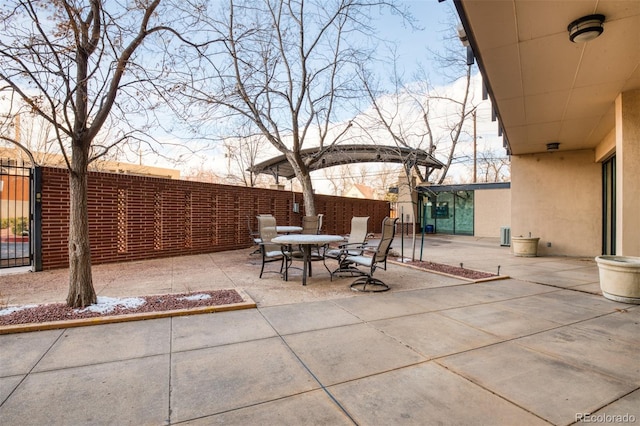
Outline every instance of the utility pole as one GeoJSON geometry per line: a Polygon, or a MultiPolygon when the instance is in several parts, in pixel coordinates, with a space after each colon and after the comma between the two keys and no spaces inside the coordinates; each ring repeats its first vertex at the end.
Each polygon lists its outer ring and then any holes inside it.
{"type": "Polygon", "coordinates": [[[477,121],[476,119],[477,115],[477,109],[474,109],[472,113],[473,115],[473,183],[477,183],[477,125],[476,127],[477,121]]]}

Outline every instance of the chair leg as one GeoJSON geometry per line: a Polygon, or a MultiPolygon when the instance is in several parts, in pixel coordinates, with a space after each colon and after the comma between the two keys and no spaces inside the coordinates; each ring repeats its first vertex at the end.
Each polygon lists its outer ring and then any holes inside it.
{"type": "MultiPolygon", "coordinates": [[[[289,267],[291,262],[288,257],[284,256],[283,257],[283,262],[284,270],[283,279],[284,281],[288,281],[288,273],[289,267]]],[[[281,274],[282,272],[282,266],[281,268],[281,274]]]]}
{"type": "Polygon", "coordinates": [[[279,259],[266,260],[266,259],[263,254],[261,269],[258,277],[262,279],[263,273],[267,272],[274,273],[278,272],[286,281],[287,279],[288,267],[288,263],[284,263],[288,261],[286,256],[282,256],[280,269],[279,271],[271,270],[265,271],[265,264],[277,261],[279,259]],[[285,270],[284,275],[283,273],[283,269],[285,270]],[[286,264],[286,269],[285,267],[286,264]]]}
{"type": "Polygon", "coordinates": [[[329,268],[326,263],[326,257],[323,257],[323,264],[326,270],[330,273],[330,278],[332,282],[333,275],[332,277],[332,272],[329,268]]]}
{"type": "Polygon", "coordinates": [[[368,274],[354,266],[352,266],[353,264],[349,262],[343,261],[339,261],[338,268],[331,272],[331,276],[336,275],[349,274],[350,277],[366,275],[368,274]]]}
{"type": "Polygon", "coordinates": [[[262,278],[263,273],[265,264],[264,258],[263,256],[262,262],[261,269],[260,273],[259,278],[262,278]]]}
{"type": "Polygon", "coordinates": [[[360,277],[353,281],[350,287],[353,291],[370,292],[382,292],[387,291],[391,288],[387,284],[380,280],[367,275],[360,277]]]}

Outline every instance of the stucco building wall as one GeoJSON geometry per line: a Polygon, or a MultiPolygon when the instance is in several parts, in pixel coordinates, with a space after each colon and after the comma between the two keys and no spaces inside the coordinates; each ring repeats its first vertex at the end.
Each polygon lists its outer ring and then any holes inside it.
{"type": "Polygon", "coordinates": [[[595,154],[593,150],[581,150],[579,151],[564,151],[516,156],[512,156],[511,180],[511,235],[540,237],[538,255],[595,256],[601,254],[602,242],[602,211],[601,164],[595,161],[595,154]],[[551,247],[546,246],[551,242],[551,247]]]}
{"type": "Polygon", "coordinates": [[[617,192],[616,197],[617,201],[616,220],[616,254],[627,256],[640,256],[640,89],[623,93],[616,99],[616,133],[615,137],[616,143],[616,186],[617,192]]]}
{"type": "Polygon", "coordinates": [[[489,190],[479,190],[474,192],[474,235],[478,237],[500,237],[500,227],[509,227],[511,223],[511,189],[491,189],[489,190]]]}

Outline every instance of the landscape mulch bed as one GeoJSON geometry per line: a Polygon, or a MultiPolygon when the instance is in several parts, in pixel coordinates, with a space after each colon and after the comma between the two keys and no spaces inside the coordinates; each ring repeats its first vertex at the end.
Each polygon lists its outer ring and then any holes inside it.
{"type": "Polygon", "coordinates": [[[167,294],[126,298],[98,298],[98,304],[83,308],[71,308],[62,303],[31,305],[21,307],[0,309],[0,334],[4,333],[42,329],[61,328],[63,323],[71,324],[65,326],[77,326],[103,323],[118,322],[134,319],[142,319],[181,315],[255,307],[255,303],[243,292],[232,289],[228,290],[201,291],[191,293],[167,294]],[[20,327],[26,325],[33,325],[33,327],[20,327]]]}
{"type": "Polygon", "coordinates": [[[406,265],[414,268],[446,275],[473,281],[484,281],[486,280],[508,278],[505,276],[501,276],[486,272],[474,270],[462,267],[454,266],[427,261],[405,260],[403,261],[399,261],[395,263],[406,265]]]}

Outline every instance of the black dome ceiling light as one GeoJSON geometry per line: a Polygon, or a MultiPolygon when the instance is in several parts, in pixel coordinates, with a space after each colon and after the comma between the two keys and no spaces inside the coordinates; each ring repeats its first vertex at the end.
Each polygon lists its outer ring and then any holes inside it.
{"type": "Polygon", "coordinates": [[[569,38],[571,42],[578,43],[591,41],[601,35],[604,31],[603,24],[605,20],[605,16],[601,14],[592,14],[577,19],[570,23],[567,28],[569,32],[569,38]]]}

